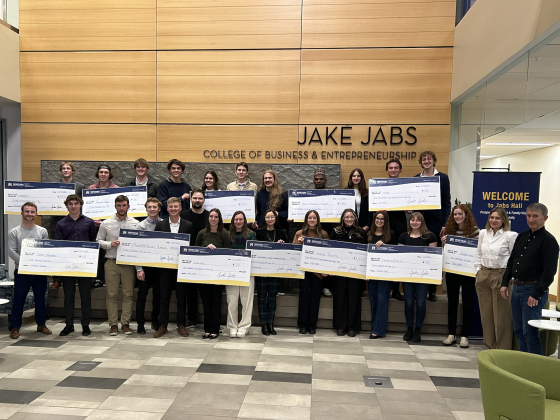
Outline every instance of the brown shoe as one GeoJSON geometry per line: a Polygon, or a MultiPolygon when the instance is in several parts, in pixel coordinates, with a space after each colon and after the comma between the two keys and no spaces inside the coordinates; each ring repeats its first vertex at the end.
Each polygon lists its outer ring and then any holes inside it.
{"type": "Polygon", "coordinates": [[[160,326],[158,330],[154,333],[153,337],[155,338],[159,338],[161,337],[168,332],[167,328],[160,326]]]}
{"type": "Polygon", "coordinates": [[[178,326],[177,331],[178,334],[184,337],[188,337],[189,335],[188,331],[187,330],[184,326],[180,325],[182,326],[178,326]]]}
{"type": "Polygon", "coordinates": [[[110,327],[110,335],[113,336],[117,336],[118,334],[118,329],[117,325],[114,325],[110,327]]]}
{"type": "Polygon", "coordinates": [[[60,288],[61,284],[61,281],[57,280],[56,280],[54,281],[53,281],[50,287],[52,289],[56,289],[60,288]]]}
{"type": "Polygon", "coordinates": [[[131,335],[133,332],[129,325],[130,324],[125,324],[121,326],[121,328],[125,335],[131,335]]]}
{"type": "Polygon", "coordinates": [[[42,325],[44,326],[39,326],[37,327],[37,331],[42,333],[45,334],[52,334],[52,331],[45,326],[47,325],[42,325]]]}
{"type": "Polygon", "coordinates": [[[20,329],[12,329],[11,333],[10,334],[10,338],[13,339],[18,339],[20,337],[19,330],[20,329]]]}

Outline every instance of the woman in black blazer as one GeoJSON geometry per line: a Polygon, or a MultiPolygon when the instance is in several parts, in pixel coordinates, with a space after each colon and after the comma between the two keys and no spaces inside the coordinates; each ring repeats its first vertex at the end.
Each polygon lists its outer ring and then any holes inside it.
{"type": "Polygon", "coordinates": [[[368,193],[368,189],[363,171],[357,167],[356,169],[352,170],[348,180],[347,189],[354,189],[356,198],[355,211],[358,217],[358,225],[366,232],[369,230],[372,222],[369,210],[368,193]]]}

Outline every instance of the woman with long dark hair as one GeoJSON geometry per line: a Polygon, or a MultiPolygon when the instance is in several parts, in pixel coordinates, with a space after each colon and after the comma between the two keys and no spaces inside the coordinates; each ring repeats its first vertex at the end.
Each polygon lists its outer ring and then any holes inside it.
{"type": "MultiPolygon", "coordinates": [[[[371,309],[371,330],[370,339],[376,339],[385,337],[388,319],[388,311],[389,301],[392,283],[390,281],[376,280],[368,280],[368,287],[371,309]]],[[[394,231],[390,229],[390,222],[388,213],[385,211],[377,211],[373,217],[373,222],[371,228],[368,233],[368,242],[379,247],[386,244],[397,245],[397,239],[394,231]]]]}
{"type": "MultiPolygon", "coordinates": [[[[443,341],[443,345],[450,346],[456,342],[457,315],[459,303],[459,293],[461,289],[462,300],[463,322],[461,331],[460,348],[469,348],[468,338],[472,321],[475,289],[476,278],[448,272],[445,274],[448,300],[448,324],[449,334],[448,338],[443,341]]],[[[478,239],[480,230],[476,225],[476,221],[469,207],[463,204],[457,204],[452,210],[445,227],[445,234],[442,238],[443,247],[445,246],[447,235],[462,236],[468,238],[478,239]]]]}
{"type": "MultiPolygon", "coordinates": [[[[222,296],[223,285],[200,284],[199,289],[203,305],[204,319],[204,328],[205,332],[202,337],[204,339],[217,339],[220,331],[222,296]]],[[[205,229],[201,230],[198,234],[196,239],[195,246],[207,247],[212,250],[219,248],[231,248],[231,239],[229,233],[224,228],[222,216],[219,209],[215,208],[210,210],[205,229]]]]}
{"type": "Polygon", "coordinates": [[[353,189],[355,192],[355,213],[357,214],[358,224],[366,233],[369,230],[371,223],[368,200],[368,188],[364,174],[362,170],[358,168],[351,170],[347,185],[347,189],[353,189]]]}
{"type": "MultiPolygon", "coordinates": [[[[304,279],[300,280],[300,291],[298,305],[298,316],[297,323],[300,330],[300,334],[315,334],[322,291],[322,281],[323,275],[319,273],[305,272],[304,279]]],[[[310,210],[305,215],[302,229],[296,232],[293,243],[296,244],[302,244],[305,237],[309,237],[323,239],[328,239],[327,233],[321,229],[320,218],[318,212],[314,210],[310,210]]]]}
{"type": "Polygon", "coordinates": [[[202,191],[212,190],[216,190],[216,191],[220,190],[219,187],[219,180],[218,176],[215,171],[207,171],[205,174],[203,183],[201,187],[202,191]]]}
{"type": "MultiPolygon", "coordinates": [[[[334,276],[332,281],[333,293],[333,327],[337,332],[337,336],[342,336],[347,333],[349,337],[355,337],[359,332],[361,328],[361,299],[365,284],[363,280],[340,276],[334,276]]],[[[330,239],[339,241],[366,244],[367,240],[366,234],[358,224],[358,217],[353,209],[347,209],[342,213],[339,224],[331,233],[330,239]]]]}
{"type": "MultiPolygon", "coordinates": [[[[275,335],[277,334],[273,326],[276,308],[276,299],[279,282],[278,278],[272,277],[256,277],[255,282],[255,287],[257,291],[257,297],[259,318],[263,335],[275,335]]],[[[256,231],[256,237],[258,241],[277,242],[283,243],[287,241],[287,236],[285,231],[280,228],[276,211],[272,210],[268,210],[264,212],[261,228],[256,231]]]]}

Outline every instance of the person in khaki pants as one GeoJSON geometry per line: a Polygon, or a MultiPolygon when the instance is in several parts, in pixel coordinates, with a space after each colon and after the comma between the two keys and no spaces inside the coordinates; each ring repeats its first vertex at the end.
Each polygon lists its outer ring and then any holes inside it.
{"type": "Polygon", "coordinates": [[[480,231],[477,252],[477,257],[475,265],[477,271],[476,280],[476,290],[478,294],[484,342],[489,349],[497,349],[512,350],[513,326],[511,303],[511,291],[507,300],[503,299],[500,293],[502,279],[518,233],[510,231],[510,223],[507,214],[503,208],[497,207],[490,212],[485,229],[480,231]]]}
{"type": "Polygon", "coordinates": [[[106,260],[104,268],[107,291],[106,304],[108,315],[108,321],[110,325],[110,335],[115,337],[118,333],[118,304],[117,297],[119,289],[119,285],[122,285],[123,297],[121,319],[121,328],[125,335],[133,334],[129,324],[131,319],[133,302],[133,294],[136,276],[136,271],[135,266],[129,265],[116,265],[117,249],[121,242],[118,241],[120,229],[124,229],[137,230],[139,221],[127,215],[130,206],[128,197],[122,195],[118,195],[115,200],[116,214],[101,223],[96,240],[100,243],[100,247],[106,250],[106,260]]]}

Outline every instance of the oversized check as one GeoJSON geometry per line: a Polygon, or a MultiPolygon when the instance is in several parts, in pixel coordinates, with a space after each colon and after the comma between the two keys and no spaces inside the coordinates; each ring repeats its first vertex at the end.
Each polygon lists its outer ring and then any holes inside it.
{"type": "Polygon", "coordinates": [[[303,245],[301,263],[301,270],[361,279],[365,280],[366,276],[367,245],[330,240],[309,238],[305,237],[303,245]]]}
{"type": "Polygon", "coordinates": [[[443,251],[443,271],[471,277],[476,277],[475,260],[476,262],[477,253],[478,239],[467,238],[459,236],[447,235],[446,242],[443,251]]]}
{"type": "Polygon", "coordinates": [[[205,191],[205,201],[203,207],[204,209],[209,211],[214,208],[218,208],[221,212],[224,223],[231,223],[231,218],[236,211],[242,211],[244,212],[248,222],[255,222],[255,192],[251,190],[247,190],[245,191],[205,191]]]}
{"type": "Polygon", "coordinates": [[[97,273],[99,250],[99,243],[59,240],[51,240],[23,239],[19,267],[19,274],[67,276],[96,277],[97,273]]]}
{"type": "Polygon", "coordinates": [[[307,189],[309,190],[289,190],[289,212],[288,219],[298,222],[303,222],[306,213],[310,210],[318,211],[321,222],[339,222],[342,214],[345,209],[355,209],[355,191],[346,189],[328,190],[307,189]]]}
{"type": "Polygon", "coordinates": [[[367,258],[367,279],[396,281],[418,283],[441,284],[442,276],[442,248],[414,246],[382,245],[378,248],[373,244],[369,244],[367,258]]]}
{"type": "Polygon", "coordinates": [[[431,177],[393,178],[375,178],[369,180],[369,211],[384,210],[416,210],[437,209],[441,209],[440,188],[440,178],[436,176],[431,177]]]}
{"type": "Polygon", "coordinates": [[[212,250],[206,247],[181,247],[179,257],[178,282],[243,286],[249,286],[251,274],[251,251],[235,249],[218,249],[212,250]]]}
{"type": "Polygon", "coordinates": [[[246,245],[246,249],[251,251],[252,255],[251,266],[251,276],[290,278],[299,279],[304,279],[304,272],[300,270],[302,248],[302,244],[295,244],[258,241],[247,241],[246,245]]]}
{"type": "Polygon", "coordinates": [[[144,206],[147,200],[147,186],[134,186],[128,187],[104,189],[84,189],[82,193],[84,203],[82,211],[84,215],[94,219],[106,219],[112,216],[116,213],[115,206],[115,200],[118,195],[126,195],[129,199],[130,207],[128,213],[129,217],[139,217],[148,216],[144,206]]]}
{"type": "Polygon", "coordinates": [[[64,203],[68,195],[75,194],[75,184],[10,181],[4,181],[4,214],[21,214],[21,206],[27,202],[32,202],[37,205],[38,215],[67,215],[68,211],[64,203]]]}
{"type": "Polygon", "coordinates": [[[190,242],[190,234],[145,231],[124,229],[120,229],[119,238],[120,244],[117,250],[116,264],[144,266],[177,269],[179,252],[181,246],[189,246],[190,242]]]}

